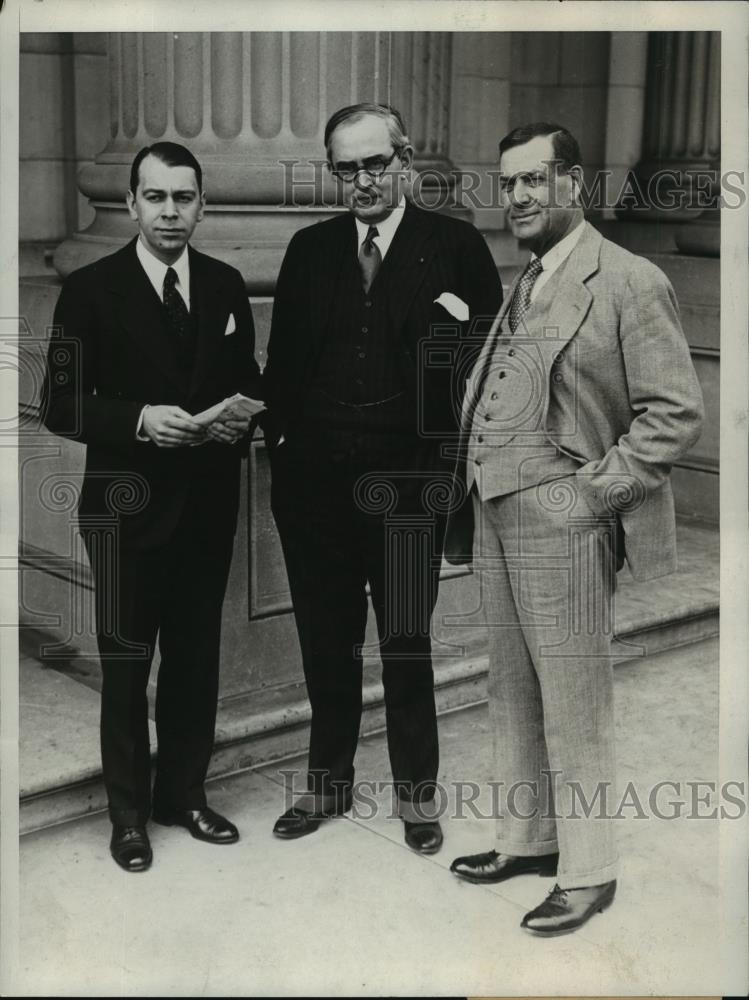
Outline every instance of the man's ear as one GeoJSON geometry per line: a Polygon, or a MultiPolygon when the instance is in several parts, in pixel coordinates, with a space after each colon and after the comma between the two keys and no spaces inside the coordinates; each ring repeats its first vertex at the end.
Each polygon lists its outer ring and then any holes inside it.
{"type": "Polygon", "coordinates": [[[575,205],[580,205],[582,189],[583,189],[583,170],[580,165],[576,165],[567,170],[572,182],[572,199],[575,205]]]}
{"type": "Polygon", "coordinates": [[[414,155],[413,147],[407,145],[398,153],[403,169],[406,170],[412,167],[414,155]]]}
{"type": "Polygon", "coordinates": [[[204,214],[206,202],[206,198],[205,191],[201,191],[200,198],[200,208],[197,215],[197,222],[202,221],[204,214]]]}
{"type": "Polygon", "coordinates": [[[129,189],[126,194],[126,202],[128,210],[130,217],[133,221],[137,221],[138,219],[137,213],[135,209],[135,198],[132,192],[129,189]]]}

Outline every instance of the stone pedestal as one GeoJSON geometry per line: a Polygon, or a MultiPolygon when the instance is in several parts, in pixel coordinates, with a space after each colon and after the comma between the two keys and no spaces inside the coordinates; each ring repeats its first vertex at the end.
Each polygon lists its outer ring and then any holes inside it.
{"type": "Polygon", "coordinates": [[[450,35],[444,32],[410,33],[205,32],[111,34],[109,40],[111,138],[104,150],[80,173],[79,186],[97,212],[93,224],[64,242],[55,254],[55,265],[61,276],[119,247],[136,231],[124,208],[130,167],[137,149],[163,139],[187,144],[203,166],[208,208],[194,238],[197,246],[237,267],[245,277],[249,293],[271,294],[286,246],[296,230],[336,212],[336,187],[325,166],[323,135],[326,120],[337,108],[360,101],[391,102],[401,109],[414,142],[417,171],[424,171],[423,202],[434,204],[434,190],[446,188],[451,165],[446,155],[450,74],[450,35]]]}

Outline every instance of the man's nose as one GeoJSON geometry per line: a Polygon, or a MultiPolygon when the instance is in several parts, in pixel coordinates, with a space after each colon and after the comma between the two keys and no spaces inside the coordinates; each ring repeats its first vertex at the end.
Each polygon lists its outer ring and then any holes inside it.
{"type": "Polygon", "coordinates": [[[362,169],[356,174],[354,182],[357,187],[364,189],[367,189],[374,185],[374,180],[366,170],[362,169]]]}
{"type": "Polygon", "coordinates": [[[162,212],[163,216],[173,216],[177,214],[176,209],[176,204],[171,196],[167,196],[164,202],[162,212]]]}
{"type": "Polygon", "coordinates": [[[517,179],[511,189],[510,198],[513,204],[519,204],[521,205],[529,203],[532,199],[531,188],[521,179],[517,179]]]}

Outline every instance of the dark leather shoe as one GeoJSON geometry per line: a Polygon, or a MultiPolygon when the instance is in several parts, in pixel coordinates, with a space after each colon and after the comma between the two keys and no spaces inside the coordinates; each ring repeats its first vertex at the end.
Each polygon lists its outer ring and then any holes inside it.
{"type": "Polygon", "coordinates": [[[603,912],[613,901],[617,884],[615,880],[597,886],[562,890],[557,884],[551,891],[546,900],[523,917],[521,926],[536,933],[549,936],[568,933],[577,929],[585,924],[593,914],[603,912]]]}
{"type": "Polygon", "coordinates": [[[239,835],[236,826],[227,819],[208,807],[196,810],[174,810],[168,811],[154,810],[153,817],[154,821],[160,825],[171,826],[177,825],[187,829],[194,838],[212,844],[232,844],[238,841],[239,835]]]}
{"type": "Polygon", "coordinates": [[[352,801],[349,796],[340,806],[329,809],[313,812],[297,807],[290,808],[277,819],[273,829],[273,834],[282,839],[295,839],[315,832],[322,821],[340,816],[351,808],[352,801]]]}
{"type": "Polygon", "coordinates": [[[517,856],[501,854],[493,850],[489,852],[455,858],[449,870],[462,879],[478,884],[497,883],[521,874],[534,873],[547,876],[557,874],[558,853],[536,856],[517,856]]]}
{"type": "Polygon", "coordinates": [[[301,837],[316,831],[324,817],[320,814],[311,813],[301,809],[292,807],[280,816],[276,821],[273,828],[273,834],[282,839],[293,839],[301,837]]]}
{"type": "Polygon", "coordinates": [[[434,854],[441,848],[443,841],[443,835],[439,822],[412,823],[404,820],[405,834],[405,842],[412,849],[423,854],[434,854]]]}
{"type": "Polygon", "coordinates": [[[147,870],[151,865],[153,857],[148,835],[144,826],[122,826],[114,825],[110,843],[110,852],[116,863],[127,872],[138,872],[147,870]]]}

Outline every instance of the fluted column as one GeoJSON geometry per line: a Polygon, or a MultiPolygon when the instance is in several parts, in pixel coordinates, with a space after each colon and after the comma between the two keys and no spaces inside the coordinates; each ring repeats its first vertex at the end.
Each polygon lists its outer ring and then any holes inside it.
{"type": "Polygon", "coordinates": [[[454,187],[453,167],[448,155],[452,41],[448,32],[399,32],[393,34],[392,102],[404,116],[415,151],[415,167],[421,178],[415,186],[416,194],[422,193],[421,200],[427,204],[435,204],[438,200],[437,191],[443,191],[454,187]]]}
{"type": "Polygon", "coordinates": [[[54,263],[62,275],[121,246],[135,231],[124,202],[133,157],[141,147],[163,139],[187,144],[202,164],[208,208],[195,234],[196,245],[241,269],[250,292],[270,294],[288,241],[298,228],[331,215],[336,209],[335,186],[324,167],[323,131],[326,120],[336,108],[363,100],[399,102],[416,142],[417,169],[428,170],[431,184],[451,168],[446,156],[450,49],[448,33],[312,32],[116,33],[109,37],[111,138],[103,152],[79,175],[79,186],[97,211],[93,225],[60,245],[54,263]]]}
{"type": "Polygon", "coordinates": [[[666,221],[699,221],[703,230],[697,251],[691,247],[692,226],[686,227],[676,236],[678,246],[685,241],[690,245],[690,252],[717,254],[719,249],[717,200],[720,189],[720,32],[652,32],[649,38],[648,61],[643,138],[643,156],[635,171],[640,190],[645,193],[651,216],[666,221]]]}

